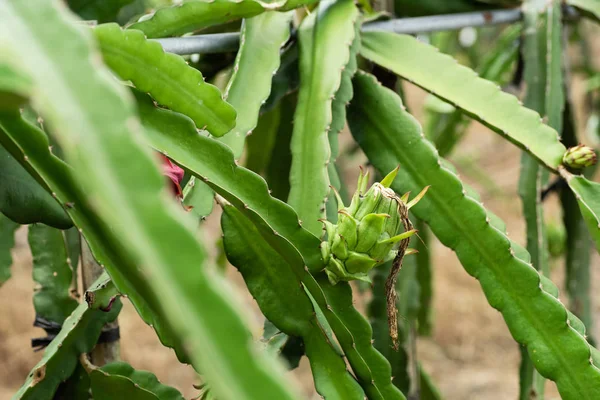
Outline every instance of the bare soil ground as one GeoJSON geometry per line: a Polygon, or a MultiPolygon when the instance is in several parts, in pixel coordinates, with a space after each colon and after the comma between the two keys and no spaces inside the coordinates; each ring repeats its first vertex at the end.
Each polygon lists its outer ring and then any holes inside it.
{"type": "MultiPolygon", "coordinates": [[[[424,367],[432,376],[447,400],[504,400],[517,398],[519,353],[517,345],[512,339],[500,314],[489,306],[477,281],[465,273],[453,252],[436,242],[430,246],[433,255],[435,294],[434,306],[435,328],[431,338],[418,339],[418,352],[424,367]]],[[[460,148],[451,158],[458,168],[462,179],[476,188],[481,194],[485,205],[505,221],[512,239],[525,244],[524,227],[521,217],[521,207],[516,188],[519,170],[520,151],[482,126],[474,124],[460,148]]],[[[13,276],[0,290],[0,399],[8,399],[22,383],[29,371],[42,355],[31,350],[30,339],[43,333],[40,329],[31,327],[34,317],[32,301],[31,256],[26,243],[26,233],[21,230],[14,253],[13,276]]],[[[122,358],[137,368],[153,371],[164,383],[175,386],[189,399],[197,392],[191,386],[199,381],[190,366],[180,365],[172,351],[161,346],[152,329],[144,324],[126,300],[120,317],[122,358]]],[[[230,271],[231,280],[250,315],[252,330],[257,338],[261,333],[261,318],[238,273],[230,271]]],[[[305,359],[297,370],[290,373],[310,399],[313,391],[309,367],[305,359]]],[[[555,199],[551,199],[546,210],[550,218],[561,218],[555,199]]],[[[557,260],[553,273],[554,280],[560,287],[562,280],[562,260],[557,260]]],[[[593,282],[597,282],[600,274],[600,258],[594,252],[593,265],[593,282]]],[[[553,383],[547,383],[547,399],[560,399],[553,383]]],[[[424,95],[417,90],[410,90],[416,104],[422,102],[424,95]]],[[[600,295],[596,294],[595,305],[596,315],[600,315],[600,295]]],[[[219,234],[218,219],[212,218],[213,233],[219,234]]],[[[354,181],[357,171],[353,169],[344,172],[354,181]]],[[[594,336],[599,337],[598,329],[593,329],[594,336]]],[[[561,300],[568,303],[563,294],[561,300]]]]}

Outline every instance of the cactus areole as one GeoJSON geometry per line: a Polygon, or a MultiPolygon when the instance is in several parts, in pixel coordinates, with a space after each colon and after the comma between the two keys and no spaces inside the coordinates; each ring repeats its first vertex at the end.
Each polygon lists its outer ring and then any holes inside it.
{"type": "MultiPolygon", "coordinates": [[[[397,254],[400,242],[414,234],[415,230],[404,231],[405,225],[403,220],[407,218],[408,205],[390,187],[398,171],[397,167],[380,182],[376,182],[367,190],[369,174],[360,173],[357,188],[349,206],[345,207],[338,193],[333,188],[338,204],[338,221],[337,225],[322,219],[327,236],[327,240],[321,243],[322,255],[326,265],[325,271],[331,283],[335,284],[340,281],[361,280],[371,282],[368,274],[371,269],[395,258],[397,254]]],[[[422,197],[423,192],[414,200],[412,205],[422,197]]]]}

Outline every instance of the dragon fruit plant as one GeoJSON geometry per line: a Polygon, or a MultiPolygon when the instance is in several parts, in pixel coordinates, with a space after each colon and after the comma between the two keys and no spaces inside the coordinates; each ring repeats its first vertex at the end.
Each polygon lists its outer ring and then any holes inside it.
{"type": "MultiPolygon", "coordinates": [[[[301,399],[302,394],[285,373],[307,357],[317,398],[361,400],[442,399],[435,382],[439,377],[458,383],[453,376],[429,376],[427,364],[418,359],[419,338],[433,333],[432,236],[455,253],[466,273],[477,279],[489,305],[500,312],[521,354],[518,391],[512,398],[543,400],[547,380],[554,382],[563,400],[600,399],[600,360],[595,344],[590,252],[600,249],[600,184],[594,180],[600,109],[599,73],[593,59],[593,37],[600,14],[597,0],[397,0],[390,2],[339,0],[0,0],[0,284],[9,279],[16,230],[25,224],[33,261],[35,326],[46,330],[43,337],[14,339],[14,343],[45,351],[12,398],[17,399],[181,399],[186,398],[230,400],[301,399]],[[522,155],[517,189],[527,232],[522,244],[508,237],[504,222],[483,205],[476,190],[464,183],[447,157],[458,148],[472,120],[518,148],[522,155]],[[118,339],[118,315],[125,297],[167,348],[197,372],[200,385],[174,388],[118,359],[118,339]],[[564,294],[551,280],[543,201],[557,193],[564,217],[555,231],[563,233],[553,248],[553,264],[565,263],[564,294]],[[226,259],[241,275],[265,322],[261,338],[247,324],[248,305],[242,305],[225,275],[212,265],[226,259]],[[423,21],[447,27],[468,21],[487,27],[413,35],[394,33],[427,25],[423,21]],[[588,80],[584,112],[573,112],[572,71],[588,80]],[[430,93],[424,106],[407,109],[403,83],[410,82],[430,93]],[[220,217],[220,233],[203,221],[220,217]],[[359,179],[353,196],[348,194],[357,174],[359,179]],[[367,160],[358,173],[357,160],[367,160]],[[372,184],[370,175],[384,178],[372,184]]],[[[0,286],[1,307],[30,307],[8,299],[0,286]]]]}

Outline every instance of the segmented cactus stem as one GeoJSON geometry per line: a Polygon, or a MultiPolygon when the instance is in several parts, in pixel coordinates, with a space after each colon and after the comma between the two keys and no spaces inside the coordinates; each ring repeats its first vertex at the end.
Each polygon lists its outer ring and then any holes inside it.
{"type": "MultiPolygon", "coordinates": [[[[397,297],[396,288],[396,283],[399,272],[402,266],[403,259],[406,253],[411,238],[409,237],[402,240],[398,249],[398,252],[394,260],[389,274],[385,284],[386,299],[387,303],[388,325],[389,332],[393,347],[396,352],[399,348],[398,322],[397,317],[398,312],[396,302],[397,297]]],[[[413,226],[408,215],[408,209],[405,203],[401,201],[399,203],[399,212],[402,223],[406,232],[413,230],[413,226]]]]}

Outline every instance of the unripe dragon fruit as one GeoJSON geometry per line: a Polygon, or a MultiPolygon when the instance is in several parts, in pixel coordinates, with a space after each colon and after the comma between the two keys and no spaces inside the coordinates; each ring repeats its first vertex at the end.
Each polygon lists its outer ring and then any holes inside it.
{"type": "Polygon", "coordinates": [[[396,256],[399,243],[413,235],[417,231],[411,230],[404,232],[403,218],[408,218],[407,210],[418,202],[426,192],[427,187],[412,201],[406,205],[407,195],[400,199],[390,187],[398,172],[397,167],[380,182],[376,182],[367,190],[369,176],[368,171],[365,175],[362,170],[359,176],[357,189],[349,206],[345,207],[338,193],[333,188],[338,204],[338,220],[337,225],[323,219],[324,229],[327,234],[327,240],[321,243],[322,256],[326,264],[326,273],[331,283],[335,284],[339,281],[361,280],[370,282],[368,273],[371,269],[392,259],[396,256]]]}

